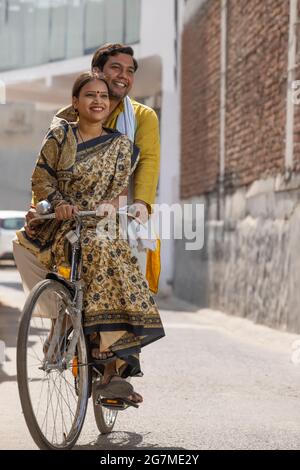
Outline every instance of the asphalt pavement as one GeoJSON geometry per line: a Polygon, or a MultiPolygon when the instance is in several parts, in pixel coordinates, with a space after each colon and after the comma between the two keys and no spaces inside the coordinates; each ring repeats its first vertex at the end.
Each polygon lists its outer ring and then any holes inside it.
{"type": "MultiPolygon", "coordinates": [[[[166,332],[166,337],[146,347],[142,355],[143,378],[138,378],[133,381],[136,390],[144,395],[144,404],[137,410],[132,408],[119,413],[114,431],[106,436],[99,435],[93,416],[91,402],[84,427],[75,449],[107,450],[150,449],[300,449],[300,365],[295,360],[295,352],[300,336],[277,331],[213,310],[203,310],[174,298],[165,298],[158,301],[166,332]]],[[[15,358],[16,354],[16,341],[20,311],[24,302],[24,298],[18,273],[13,266],[1,263],[0,268],[0,339],[6,343],[5,361],[0,368],[0,449],[37,449],[27,430],[22,413],[17,388],[15,358]]]]}

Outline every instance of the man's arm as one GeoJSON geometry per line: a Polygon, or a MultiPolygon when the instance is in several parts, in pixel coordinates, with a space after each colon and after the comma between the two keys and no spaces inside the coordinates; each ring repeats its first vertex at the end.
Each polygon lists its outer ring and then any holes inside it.
{"type": "Polygon", "coordinates": [[[146,107],[142,107],[136,112],[137,123],[137,127],[135,139],[135,143],[138,147],[140,151],[140,158],[136,169],[134,173],[134,202],[144,202],[150,210],[152,205],[155,201],[156,191],[158,182],[160,165],[160,148],[159,127],[159,123],[157,115],[151,108],[146,107]]]}
{"type": "Polygon", "coordinates": [[[72,105],[70,105],[61,109],[56,113],[55,117],[66,120],[66,121],[71,122],[76,122],[78,117],[72,105]]]}

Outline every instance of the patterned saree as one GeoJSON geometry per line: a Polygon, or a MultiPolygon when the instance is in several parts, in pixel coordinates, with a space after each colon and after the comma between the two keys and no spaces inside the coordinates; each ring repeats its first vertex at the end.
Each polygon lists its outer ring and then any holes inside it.
{"type": "MultiPolygon", "coordinates": [[[[141,374],[139,356],[142,347],[163,337],[164,331],[157,307],[139,267],[136,257],[132,255],[130,247],[126,239],[97,236],[97,226],[99,219],[83,219],[83,226],[81,234],[82,256],[82,278],[85,284],[83,319],[85,334],[100,333],[102,351],[109,349],[117,355],[117,367],[122,369],[123,377],[141,374]]],[[[138,157],[138,151],[127,137],[117,132],[106,128],[107,135],[78,144],[76,138],[76,125],[62,120],[57,126],[50,130],[45,140],[32,177],[32,188],[36,202],[47,198],[54,206],[64,200],[76,206],[81,210],[95,210],[102,200],[113,200],[128,186],[130,176],[136,165],[138,157]]],[[[65,235],[75,225],[72,220],[60,222],[51,220],[43,223],[33,239],[28,237],[24,230],[18,232],[19,243],[34,253],[49,270],[66,263],[65,250],[65,235]]],[[[119,227],[117,222],[117,236],[119,227]]]]}

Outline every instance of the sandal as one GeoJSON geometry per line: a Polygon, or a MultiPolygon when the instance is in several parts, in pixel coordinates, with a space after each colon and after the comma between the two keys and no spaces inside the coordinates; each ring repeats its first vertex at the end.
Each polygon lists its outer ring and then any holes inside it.
{"type": "Polygon", "coordinates": [[[134,393],[134,389],[132,385],[124,379],[116,374],[114,374],[109,377],[109,382],[105,384],[100,383],[97,387],[97,389],[100,393],[101,397],[108,398],[115,398],[117,397],[122,399],[126,399],[134,393]]]}
{"type": "Polygon", "coordinates": [[[100,352],[99,349],[99,339],[97,342],[95,337],[91,339],[92,334],[91,336],[90,334],[89,341],[90,349],[90,353],[94,363],[97,364],[106,364],[115,361],[117,358],[114,352],[107,350],[109,351],[100,352]]]}
{"type": "Polygon", "coordinates": [[[92,349],[91,354],[93,359],[96,363],[100,362],[99,363],[105,364],[113,361],[116,360],[116,354],[111,351],[100,352],[98,348],[97,351],[97,358],[96,355],[92,353],[96,350],[94,349],[96,348],[92,349]]]}
{"type": "MultiPolygon", "coordinates": [[[[139,400],[130,400],[133,401],[135,403],[141,403],[143,402],[143,398],[140,394],[135,391],[133,391],[132,395],[130,396],[135,397],[139,400]]],[[[129,399],[129,397],[126,398],[129,399]]]]}
{"type": "Polygon", "coordinates": [[[140,405],[143,401],[143,397],[139,394],[137,392],[133,391],[133,393],[129,396],[132,397],[136,396],[134,397],[140,398],[140,400],[133,400],[128,398],[130,397],[122,398],[122,399],[124,403],[130,406],[132,406],[136,408],[139,408],[139,403],[140,405]]]}

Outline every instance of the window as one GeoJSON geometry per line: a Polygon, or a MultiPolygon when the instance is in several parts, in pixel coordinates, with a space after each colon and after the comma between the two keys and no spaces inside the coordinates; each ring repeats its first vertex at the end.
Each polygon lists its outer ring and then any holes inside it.
{"type": "Polygon", "coordinates": [[[141,0],[125,0],[125,32],[124,30],[125,35],[124,42],[127,44],[133,44],[139,41],[140,35],[140,20],[141,0]]]}
{"type": "Polygon", "coordinates": [[[4,0],[0,0],[0,71],[33,66],[80,56],[91,53],[97,48],[107,42],[120,42],[128,44],[139,42],[141,0],[4,0]]]}

